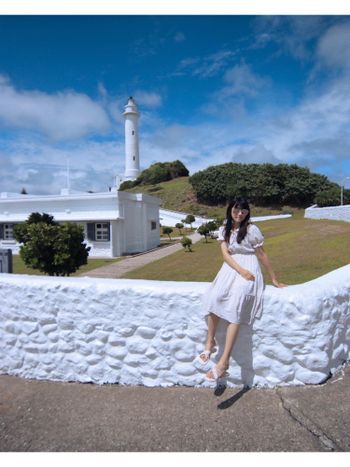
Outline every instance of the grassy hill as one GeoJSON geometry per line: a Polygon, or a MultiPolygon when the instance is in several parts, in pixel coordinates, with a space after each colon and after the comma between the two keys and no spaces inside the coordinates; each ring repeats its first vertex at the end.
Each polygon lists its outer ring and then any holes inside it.
{"type": "MultiPolygon", "coordinates": [[[[180,211],[195,215],[209,217],[225,217],[225,213],[226,209],[224,205],[214,206],[210,206],[203,204],[197,202],[196,196],[189,181],[189,177],[180,177],[175,179],[157,184],[151,185],[139,185],[131,189],[125,190],[134,193],[143,193],[159,197],[162,201],[162,208],[171,210],[180,211]]],[[[252,215],[256,216],[286,213],[298,212],[298,209],[287,207],[280,209],[252,206],[252,215]]]]}
{"type": "MultiPolygon", "coordinates": [[[[349,255],[343,252],[350,251],[350,223],[338,221],[305,219],[300,214],[289,218],[256,223],[266,237],[264,246],[268,254],[275,272],[279,280],[289,285],[302,283],[316,278],[339,267],[349,264],[349,255]]],[[[202,240],[192,246],[192,252],[180,251],[124,275],[123,278],[178,281],[198,281],[211,282],[214,278],[222,264],[223,260],[219,245],[216,240],[211,240],[207,243],[202,240]]],[[[266,284],[271,284],[270,279],[263,268],[266,284]]]]}

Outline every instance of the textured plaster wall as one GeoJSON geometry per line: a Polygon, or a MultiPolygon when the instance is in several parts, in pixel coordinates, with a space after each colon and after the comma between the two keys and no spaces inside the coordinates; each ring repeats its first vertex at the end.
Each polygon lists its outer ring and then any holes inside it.
{"type": "Polygon", "coordinates": [[[340,220],[343,221],[350,222],[350,205],[345,205],[341,206],[325,207],[321,208],[317,207],[312,207],[305,209],[305,218],[318,219],[340,220]]]}
{"type": "MultiPolygon", "coordinates": [[[[0,274],[0,373],[29,378],[102,383],[140,384],[150,386],[186,385],[191,386],[210,385],[204,379],[204,372],[197,369],[192,360],[202,349],[206,334],[206,323],[201,310],[201,297],[209,283],[147,281],[143,280],[41,277],[0,274]]],[[[317,384],[323,381],[349,359],[350,331],[350,266],[346,266],[310,282],[281,289],[266,286],[263,316],[252,327],[242,326],[234,351],[227,385],[234,386],[243,384],[273,387],[279,385],[317,384]]],[[[212,357],[215,362],[223,347],[225,325],[221,322],[218,331],[219,352],[212,357]]]]}

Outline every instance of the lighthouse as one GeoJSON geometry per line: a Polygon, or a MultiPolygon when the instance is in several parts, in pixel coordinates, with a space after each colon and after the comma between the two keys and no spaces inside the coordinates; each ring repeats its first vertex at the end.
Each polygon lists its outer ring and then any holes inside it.
{"type": "Polygon", "coordinates": [[[138,120],[140,115],[138,111],[136,103],[132,96],[129,98],[124,110],[123,115],[125,119],[125,171],[123,179],[126,180],[135,180],[140,173],[139,152],[138,120]]]}

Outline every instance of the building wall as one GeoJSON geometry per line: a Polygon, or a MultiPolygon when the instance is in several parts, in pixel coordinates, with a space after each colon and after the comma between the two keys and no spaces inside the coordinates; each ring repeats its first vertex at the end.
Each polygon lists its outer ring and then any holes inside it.
{"type": "MultiPolygon", "coordinates": [[[[0,373],[14,375],[26,378],[102,383],[140,384],[148,386],[168,386],[177,384],[191,386],[206,386],[203,369],[197,369],[193,361],[203,347],[206,336],[206,325],[200,301],[209,283],[148,281],[143,280],[39,277],[2,274],[0,284],[0,373]]],[[[267,286],[265,291],[263,316],[254,322],[252,328],[242,325],[233,354],[227,386],[247,385],[272,387],[278,385],[318,384],[337,371],[350,356],[350,266],[346,266],[310,282],[281,289],[267,286]]],[[[213,362],[217,360],[224,346],[225,326],[220,322],[217,337],[219,352],[213,356],[213,362]]]]}
{"type": "Polygon", "coordinates": [[[160,243],[159,210],[157,205],[149,203],[131,200],[124,200],[124,216],[125,246],[125,253],[137,253],[157,247],[160,243]],[[151,226],[151,220],[156,221],[156,229],[152,231],[151,226]]]}
{"type": "MultiPolygon", "coordinates": [[[[114,191],[109,193],[95,194],[89,194],[85,193],[77,195],[36,197],[7,197],[3,193],[0,202],[0,234],[2,224],[24,222],[32,212],[45,212],[54,216],[55,220],[62,222],[67,221],[76,222],[84,226],[86,243],[91,248],[90,257],[114,257],[126,254],[142,252],[158,246],[160,241],[159,218],[159,199],[146,195],[114,191]],[[87,237],[87,223],[109,222],[111,226],[109,241],[94,241],[87,237]],[[151,230],[151,219],[157,222],[156,230],[151,230]]],[[[0,239],[0,248],[12,249],[13,254],[19,254],[19,245],[13,240],[4,240],[0,239]]]]}
{"type": "Polygon", "coordinates": [[[344,206],[322,207],[324,208],[314,207],[310,207],[305,209],[305,213],[304,217],[312,219],[321,219],[338,220],[343,221],[350,222],[350,205],[342,205],[344,206]]]}
{"type": "Polygon", "coordinates": [[[146,219],[147,237],[146,235],[147,241],[147,249],[151,249],[159,246],[160,240],[160,232],[159,211],[159,207],[154,205],[146,204],[146,219]],[[152,222],[156,222],[156,227],[153,231],[151,225],[152,222]]]}
{"type": "Polygon", "coordinates": [[[15,240],[1,240],[0,238],[0,249],[9,249],[13,252],[11,253],[15,255],[19,254],[19,250],[20,246],[15,240]]]}

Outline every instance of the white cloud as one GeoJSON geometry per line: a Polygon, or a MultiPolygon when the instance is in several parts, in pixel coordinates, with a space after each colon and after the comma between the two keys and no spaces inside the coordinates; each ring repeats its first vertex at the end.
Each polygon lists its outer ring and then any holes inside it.
{"type": "Polygon", "coordinates": [[[92,100],[87,95],[68,90],[50,94],[39,91],[23,91],[15,88],[8,78],[1,76],[0,83],[0,119],[6,126],[13,128],[38,131],[55,140],[75,139],[91,133],[103,133],[110,128],[109,118],[101,104],[92,100]]]}
{"type": "Polygon", "coordinates": [[[124,141],[118,142],[95,142],[91,141],[67,144],[54,145],[35,139],[18,139],[7,143],[7,148],[0,151],[0,161],[2,169],[0,176],[0,191],[19,192],[24,185],[28,193],[37,194],[58,194],[62,188],[66,187],[67,161],[69,159],[71,184],[72,190],[87,191],[108,191],[108,187],[112,185],[115,175],[123,173],[124,169],[124,141]]]}
{"type": "Polygon", "coordinates": [[[226,86],[219,91],[218,95],[222,98],[231,97],[229,96],[238,95],[253,96],[257,95],[261,88],[268,82],[266,78],[264,79],[256,74],[253,73],[250,66],[243,63],[244,64],[237,65],[229,69],[225,72],[224,79],[226,86]]]}
{"type": "Polygon", "coordinates": [[[230,63],[237,54],[237,52],[232,50],[227,49],[223,49],[204,57],[188,57],[181,60],[173,74],[175,76],[187,74],[200,77],[205,78],[211,77],[217,75],[225,67],[230,63]]]}
{"type": "MultiPolygon", "coordinates": [[[[141,109],[140,142],[140,152],[141,168],[146,168],[153,162],[181,159],[192,174],[209,166],[233,161],[245,163],[253,162],[296,163],[310,167],[313,171],[328,172],[334,179],[342,174],[342,168],[350,156],[350,83],[345,77],[334,81],[320,94],[309,95],[298,105],[288,111],[277,106],[263,116],[262,112],[251,114],[242,112],[242,118],[237,114],[225,114],[225,119],[213,119],[204,123],[188,125],[184,123],[168,125],[153,110],[141,109]]],[[[124,136],[113,136],[113,140],[85,141],[57,143],[44,142],[34,135],[27,135],[26,139],[22,137],[0,140],[0,191],[20,191],[24,185],[29,193],[58,193],[66,183],[66,159],[70,160],[72,189],[103,191],[113,184],[113,176],[124,173],[124,136]]],[[[217,96],[221,96],[221,105],[216,110],[225,110],[222,106],[225,101],[229,106],[242,104],[240,96],[246,94],[248,98],[253,97],[246,84],[261,90],[266,80],[256,75],[246,64],[230,68],[225,76],[223,89],[219,90],[217,96]]],[[[121,119],[116,127],[122,134],[123,126],[121,113],[126,100],[118,97],[113,101],[107,98],[121,119]]],[[[147,96],[150,104],[156,105],[160,98],[147,96]]]]}
{"type": "Polygon", "coordinates": [[[237,147],[233,149],[232,161],[240,163],[270,163],[277,164],[281,162],[275,155],[271,149],[269,150],[262,144],[258,143],[257,145],[237,147]]]}
{"type": "Polygon", "coordinates": [[[162,97],[159,93],[153,92],[149,92],[141,90],[136,90],[134,94],[135,94],[135,99],[137,104],[143,106],[150,108],[156,108],[161,106],[162,104],[162,97]]]}
{"type": "Polygon", "coordinates": [[[331,20],[329,16],[322,16],[310,15],[306,16],[300,15],[291,15],[281,16],[273,15],[267,16],[256,16],[253,21],[256,31],[256,40],[252,48],[260,48],[274,43],[277,47],[276,55],[286,52],[297,60],[307,60],[312,58],[314,50],[314,40],[320,36],[331,20]]]}
{"type": "Polygon", "coordinates": [[[344,22],[346,23],[336,25],[328,29],[322,37],[320,38],[317,49],[317,56],[326,66],[350,70],[350,22],[344,22]]]}
{"type": "Polygon", "coordinates": [[[201,110],[205,113],[221,118],[236,119],[246,119],[247,115],[246,108],[247,99],[255,99],[261,93],[262,89],[270,84],[270,80],[253,72],[250,66],[244,63],[242,63],[227,70],[223,76],[223,83],[222,87],[213,93],[206,102],[202,105],[201,110]]]}

